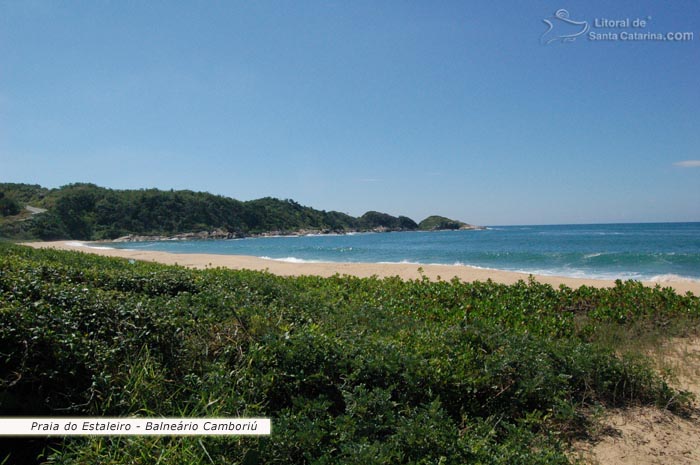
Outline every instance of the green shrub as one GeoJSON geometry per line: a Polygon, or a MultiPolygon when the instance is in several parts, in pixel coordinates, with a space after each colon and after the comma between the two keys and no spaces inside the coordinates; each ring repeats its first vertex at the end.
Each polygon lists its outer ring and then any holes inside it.
{"type": "Polygon", "coordinates": [[[592,406],[623,406],[640,403],[682,408],[684,397],[667,386],[642,358],[620,355],[596,338],[602,324],[657,329],[676,317],[695,325],[700,311],[699,298],[628,282],[609,289],[558,289],[532,281],[507,286],[490,282],[472,283],[337,276],[286,278],[260,272],[213,269],[198,271],[169,266],[0,244],[0,415],[270,416],[274,433],[268,438],[77,438],[1,443],[9,463],[27,463],[27,457],[57,463],[145,463],[159,460],[172,463],[407,463],[568,463],[562,445],[572,431],[586,430],[582,412],[592,406]]]}

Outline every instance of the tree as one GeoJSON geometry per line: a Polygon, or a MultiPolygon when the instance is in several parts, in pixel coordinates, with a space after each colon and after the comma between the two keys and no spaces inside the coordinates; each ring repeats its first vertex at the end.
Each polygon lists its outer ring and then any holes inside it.
{"type": "Polygon", "coordinates": [[[4,192],[0,192],[0,216],[9,216],[16,215],[20,213],[21,209],[20,205],[13,199],[9,197],[5,196],[4,192]]]}

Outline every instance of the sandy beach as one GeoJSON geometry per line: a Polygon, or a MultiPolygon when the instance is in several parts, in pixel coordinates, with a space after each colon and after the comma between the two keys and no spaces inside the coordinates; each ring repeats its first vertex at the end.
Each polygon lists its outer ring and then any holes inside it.
{"type": "MultiPolygon", "coordinates": [[[[437,279],[450,280],[455,277],[467,282],[491,279],[496,282],[509,284],[528,279],[529,275],[515,272],[450,265],[384,264],[372,263],[293,263],[240,255],[192,254],[180,254],[152,251],[141,251],[106,248],[103,243],[97,244],[84,243],[73,241],[55,241],[53,242],[31,242],[23,244],[36,248],[50,248],[77,251],[113,257],[117,257],[203,269],[209,267],[223,267],[234,269],[265,270],[278,275],[287,276],[314,275],[327,277],[336,274],[364,277],[376,276],[381,278],[398,276],[404,279],[416,279],[421,277],[421,273],[433,280],[437,279]]],[[[598,287],[610,287],[614,285],[614,281],[537,275],[537,281],[558,287],[561,283],[574,289],[583,285],[598,287]]],[[[691,292],[700,296],[700,281],[680,281],[644,282],[648,286],[659,284],[663,287],[671,287],[680,293],[691,292]]]]}

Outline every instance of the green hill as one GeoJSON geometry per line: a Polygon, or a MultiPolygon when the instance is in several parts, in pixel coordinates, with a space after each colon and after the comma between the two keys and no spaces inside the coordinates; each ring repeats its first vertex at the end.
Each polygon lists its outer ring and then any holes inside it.
{"type": "Polygon", "coordinates": [[[418,224],[418,228],[423,231],[438,230],[474,229],[480,229],[476,227],[457,220],[453,220],[445,217],[434,215],[425,219],[418,224]]]}
{"type": "Polygon", "coordinates": [[[393,230],[414,230],[418,228],[418,225],[410,218],[403,216],[395,217],[391,215],[374,211],[367,212],[358,219],[361,226],[366,229],[374,229],[381,228],[393,230]]]}
{"type": "MultiPolygon", "coordinates": [[[[302,229],[335,230],[350,230],[358,227],[358,221],[353,217],[337,212],[325,212],[302,206],[294,201],[266,198],[245,202],[234,199],[202,192],[149,189],[133,190],[115,190],[103,188],[92,184],[72,184],[56,189],[46,189],[36,186],[9,184],[0,184],[0,192],[4,192],[7,199],[12,199],[20,204],[46,208],[47,212],[32,218],[31,225],[25,227],[25,234],[42,239],[71,239],[90,240],[113,239],[130,234],[141,235],[168,236],[199,231],[219,231],[223,234],[238,236],[271,231],[294,231],[302,229]]],[[[12,235],[7,233],[9,220],[5,218],[4,235],[12,235]]]]}
{"type": "Polygon", "coordinates": [[[89,240],[110,240],[129,235],[169,237],[206,231],[202,237],[241,237],[254,234],[271,233],[377,231],[408,231],[420,229],[457,229],[466,224],[433,215],[419,224],[405,216],[395,216],[371,210],[358,218],[336,211],[317,210],[288,199],[284,200],[269,197],[248,201],[243,201],[204,192],[195,192],[188,190],[167,191],[155,189],[115,190],[84,183],[71,184],[55,189],[48,189],[38,185],[0,183],[0,237],[51,240],[66,239],[89,240]]]}

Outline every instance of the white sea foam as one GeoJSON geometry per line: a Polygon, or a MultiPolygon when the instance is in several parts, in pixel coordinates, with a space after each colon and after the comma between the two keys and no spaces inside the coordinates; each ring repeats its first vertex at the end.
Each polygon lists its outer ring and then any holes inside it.
{"type": "Polygon", "coordinates": [[[613,281],[618,279],[623,280],[647,280],[647,276],[635,272],[619,273],[611,272],[607,273],[603,272],[591,272],[578,269],[564,268],[540,269],[506,269],[503,271],[513,271],[519,273],[552,277],[558,277],[582,279],[589,279],[613,281]]]}
{"type": "Polygon", "coordinates": [[[480,266],[461,262],[457,261],[452,264],[447,266],[456,266],[465,267],[483,270],[492,271],[501,271],[501,270],[493,268],[480,266]]]}
{"type": "Polygon", "coordinates": [[[461,267],[465,267],[485,270],[498,271],[497,269],[484,267],[479,266],[466,263],[460,261],[456,261],[452,263],[428,263],[427,266],[446,266],[461,267]]]}
{"type": "MultiPolygon", "coordinates": [[[[83,244],[83,246],[91,249],[104,250],[113,250],[114,248],[115,247],[101,246],[89,244],[83,244]]],[[[124,250],[132,250],[130,249],[121,249],[124,250]]]]}
{"type": "Polygon", "coordinates": [[[654,282],[662,283],[669,282],[700,282],[700,280],[674,274],[663,274],[659,275],[656,275],[650,278],[649,281],[654,282]]]}
{"type": "Polygon", "coordinates": [[[421,266],[444,266],[465,267],[484,270],[497,271],[509,271],[507,270],[484,267],[470,264],[459,261],[456,261],[452,263],[443,263],[431,262],[427,263],[405,259],[400,261],[391,261],[369,262],[364,262],[370,264],[374,263],[379,264],[385,264],[389,265],[400,264],[405,264],[421,266]]]}
{"type": "MultiPolygon", "coordinates": [[[[110,247],[93,245],[87,244],[83,242],[77,241],[72,241],[64,243],[68,246],[75,247],[82,247],[99,250],[111,250],[114,248],[110,247]]],[[[121,249],[124,250],[130,250],[128,249],[121,249]]]]}
{"type": "Polygon", "coordinates": [[[375,262],[378,264],[400,264],[421,265],[426,265],[426,264],[418,262],[405,259],[404,260],[398,261],[385,261],[375,262]]]}
{"type": "Polygon", "coordinates": [[[301,259],[296,257],[274,258],[267,256],[262,256],[259,258],[266,260],[277,261],[291,263],[325,263],[324,261],[318,260],[313,260],[301,259]]]}

